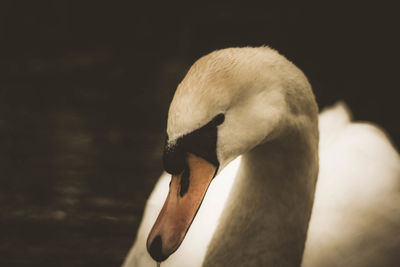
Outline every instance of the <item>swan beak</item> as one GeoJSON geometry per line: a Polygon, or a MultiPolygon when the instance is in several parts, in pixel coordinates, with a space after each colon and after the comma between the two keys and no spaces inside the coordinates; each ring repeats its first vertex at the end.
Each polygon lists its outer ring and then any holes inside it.
{"type": "Polygon", "coordinates": [[[202,158],[190,153],[187,155],[187,161],[189,172],[185,174],[185,171],[178,175],[172,175],[169,192],[162,209],[147,239],[147,249],[153,259],[159,262],[163,261],[176,251],[182,242],[201,204],[209,185],[215,174],[217,167],[202,158]]]}

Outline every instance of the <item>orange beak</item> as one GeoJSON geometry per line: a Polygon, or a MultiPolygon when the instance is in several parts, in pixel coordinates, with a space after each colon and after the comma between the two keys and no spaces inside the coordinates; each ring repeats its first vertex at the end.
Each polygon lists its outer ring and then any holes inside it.
{"type": "Polygon", "coordinates": [[[147,249],[153,259],[159,262],[163,261],[176,251],[182,242],[200,206],[208,188],[216,172],[216,166],[215,166],[202,158],[188,152],[187,158],[187,162],[189,170],[188,181],[186,175],[183,171],[181,174],[172,176],[168,195],[161,211],[154,225],[149,234],[147,241],[147,249]]]}

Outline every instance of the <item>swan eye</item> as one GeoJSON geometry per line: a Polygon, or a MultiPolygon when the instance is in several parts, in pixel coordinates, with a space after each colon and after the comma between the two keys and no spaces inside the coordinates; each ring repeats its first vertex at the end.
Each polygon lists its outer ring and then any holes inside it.
{"type": "Polygon", "coordinates": [[[220,125],[224,122],[225,118],[225,115],[223,113],[219,113],[221,114],[216,115],[213,119],[212,121],[214,126],[216,126],[220,125]]]}

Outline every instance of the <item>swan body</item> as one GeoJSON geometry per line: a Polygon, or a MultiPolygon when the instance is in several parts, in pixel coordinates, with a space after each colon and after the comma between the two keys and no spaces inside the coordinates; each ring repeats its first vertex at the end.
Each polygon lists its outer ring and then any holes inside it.
{"type": "MultiPolygon", "coordinates": [[[[400,260],[398,253],[400,246],[400,157],[383,132],[372,124],[351,122],[350,113],[344,104],[340,103],[320,114],[318,123],[318,113],[311,87],[302,72],[275,51],[267,47],[226,49],[214,52],[196,62],[178,88],[170,107],[167,130],[169,146],[173,147],[181,138],[202,127],[217,114],[225,113],[225,121],[218,126],[216,153],[219,163],[218,174],[212,181],[192,223],[177,251],[162,262],[162,266],[301,266],[395,266],[400,260]]],[[[157,217],[168,194],[170,176],[164,173],[160,178],[147,203],[135,243],[125,260],[124,267],[137,267],[155,266],[155,261],[149,256],[146,240],[157,217]]]]}

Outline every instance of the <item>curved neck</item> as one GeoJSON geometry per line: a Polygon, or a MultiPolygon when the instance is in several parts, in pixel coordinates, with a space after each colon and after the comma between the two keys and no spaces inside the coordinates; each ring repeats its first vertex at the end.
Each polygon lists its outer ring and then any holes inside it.
{"type": "Polygon", "coordinates": [[[286,131],[290,133],[258,146],[249,152],[243,155],[241,165],[234,185],[216,232],[208,248],[204,266],[300,266],[314,197],[315,185],[318,173],[318,133],[315,125],[305,131],[296,130],[286,131]]]}

